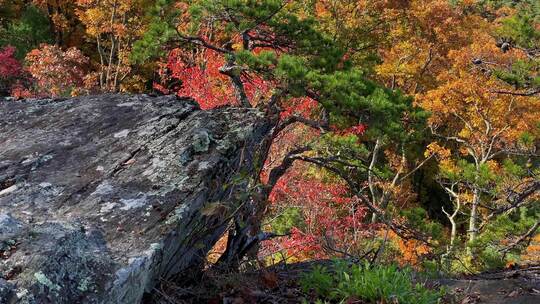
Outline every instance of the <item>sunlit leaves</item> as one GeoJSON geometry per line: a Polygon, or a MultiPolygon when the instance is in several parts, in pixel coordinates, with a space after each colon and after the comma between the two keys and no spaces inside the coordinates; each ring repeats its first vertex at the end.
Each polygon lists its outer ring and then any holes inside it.
{"type": "Polygon", "coordinates": [[[52,95],[53,96],[77,95],[82,88],[84,83],[85,71],[85,65],[88,64],[88,59],[77,48],[71,48],[65,51],[55,46],[43,44],[40,49],[36,49],[27,54],[26,59],[28,66],[28,70],[35,79],[37,84],[38,94],[52,95]]]}

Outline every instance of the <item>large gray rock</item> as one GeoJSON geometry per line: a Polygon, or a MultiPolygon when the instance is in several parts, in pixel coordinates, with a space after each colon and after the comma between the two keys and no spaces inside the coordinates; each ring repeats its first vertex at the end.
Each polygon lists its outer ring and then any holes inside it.
{"type": "Polygon", "coordinates": [[[246,196],[242,193],[257,162],[256,154],[266,148],[265,136],[270,127],[263,114],[251,109],[223,108],[212,111],[200,111],[194,101],[165,97],[105,95],[64,100],[45,100],[18,102],[0,100],[0,303],[138,303],[146,290],[150,291],[157,281],[199,265],[209,249],[224,231],[228,216],[246,196]]]}

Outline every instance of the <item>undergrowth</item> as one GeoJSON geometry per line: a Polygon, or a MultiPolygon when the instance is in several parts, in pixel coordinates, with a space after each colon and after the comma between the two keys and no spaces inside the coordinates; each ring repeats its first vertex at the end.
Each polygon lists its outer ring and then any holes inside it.
{"type": "Polygon", "coordinates": [[[300,283],[305,293],[314,293],[318,299],[316,303],[348,303],[352,300],[361,300],[370,303],[383,303],[418,304],[426,304],[439,303],[445,293],[444,289],[430,289],[424,284],[415,282],[415,277],[411,269],[407,268],[401,269],[394,265],[373,265],[367,264],[351,265],[341,262],[334,262],[334,266],[331,272],[328,268],[318,266],[301,278],[300,283]]]}

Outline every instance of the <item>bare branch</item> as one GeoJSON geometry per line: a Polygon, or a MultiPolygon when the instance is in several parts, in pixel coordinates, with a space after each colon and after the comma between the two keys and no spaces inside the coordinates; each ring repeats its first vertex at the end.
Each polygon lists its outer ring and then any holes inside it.
{"type": "Polygon", "coordinates": [[[348,184],[350,189],[356,193],[356,197],[372,212],[376,214],[381,218],[383,223],[387,225],[391,230],[404,239],[415,239],[429,245],[428,237],[402,224],[396,222],[388,218],[386,213],[378,207],[374,205],[362,194],[363,188],[359,187],[345,172],[319,158],[314,158],[300,155],[293,158],[311,163],[326,169],[334,173],[344,180],[348,184]]]}
{"type": "Polygon", "coordinates": [[[426,158],[422,161],[414,168],[402,177],[401,177],[400,181],[402,181],[406,179],[416,172],[417,171],[422,167],[430,160],[435,156],[435,154],[431,154],[430,156],[426,158]]]}
{"type": "Polygon", "coordinates": [[[540,191],[540,181],[535,181],[527,186],[521,193],[517,193],[513,191],[508,195],[507,199],[509,204],[501,208],[495,210],[488,215],[480,227],[481,230],[489,221],[489,220],[498,215],[505,213],[522,206],[526,203],[528,198],[535,194],[538,191],[540,191]]]}
{"type": "Polygon", "coordinates": [[[517,207],[521,206],[523,202],[538,191],[540,191],[540,180],[538,180],[533,182],[525,188],[522,192],[518,193],[511,191],[513,192],[508,195],[508,200],[510,201],[510,205],[498,210],[494,213],[499,214],[500,214],[517,207]]]}
{"type": "Polygon", "coordinates": [[[538,94],[540,94],[540,89],[535,89],[537,90],[531,90],[526,92],[522,92],[504,91],[501,90],[497,91],[492,91],[492,93],[499,94],[511,95],[518,96],[532,96],[538,94]]]}
{"type": "Polygon", "coordinates": [[[279,110],[277,107],[277,105],[281,98],[286,95],[287,91],[282,89],[276,89],[278,90],[274,93],[272,95],[269,100],[268,104],[266,106],[266,110],[273,113],[279,112],[279,110]]]}
{"type": "Polygon", "coordinates": [[[376,164],[379,151],[379,150],[381,146],[381,139],[377,138],[375,145],[372,152],[372,156],[369,167],[368,178],[368,184],[371,196],[374,203],[376,204],[376,197],[374,184],[373,179],[373,171],[376,164]]]}
{"type": "Polygon", "coordinates": [[[299,155],[310,150],[310,147],[301,147],[296,149],[289,152],[283,159],[281,164],[275,167],[270,171],[268,180],[265,191],[269,194],[275,186],[280,178],[284,175],[289,168],[293,165],[294,161],[298,159],[299,155]]]}

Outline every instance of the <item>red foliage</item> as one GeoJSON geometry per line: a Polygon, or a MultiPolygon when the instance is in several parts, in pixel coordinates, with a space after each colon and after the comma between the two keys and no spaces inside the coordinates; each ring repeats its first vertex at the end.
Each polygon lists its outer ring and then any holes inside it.
{"type": "Polygon", "coordinates": [[[20,82],[18,82],[12,86],[11,91],[11,96],[18,100],[21,99],[30,98],[36,96],[26,87],[20,82]]]}
{"type": "Polygon", "coordinates": [[[10,45],[0,49],[0,79],[6,79],[16,77],[20,75],[22,71],[22,66],[18,60],[14,56],[16,49],[10,45]]]}
{"type": "Polygon", "coordinates": [[[353,126],[343,130],[339,130],[336,128],[334,128],[334,131],[341,135],[347,135],[351,134],[355,135],[360,136],[364,134],[368,127],[367,125],[360,123],[360,124],[353,126]]]}
{"type": "MultiPolygon", "coordinates": [[[[350,196],[345,185],[337,183],[327,183],[320,180],[306,177],[300,174],[301,170],[296,166],[279,181],[270,197],[271,204],[283,206],[301,206],[305,227],[293,227],[290,237],[266,242],[264,251],[284,250],[289,257],[304,258],[324,258],[336,253],[325,250],[329,247],[349,250],[355,239],[369,231],[362,222],[368,211],[358,203],[356,198],[350,196]]],[[[219,70],[225,63],[223,56],[211,50],[206,50],[194,61],[191,55],[177,49],[171,52],[160,70],[161,82],[154,84],[154,88],[166,94],[175,93],[181,96],[189,96],[195,98],[203,110],[236,103],[233,87],[228,76],[220,74],[219,70]]],[[[294,128],[278,137],[269,156],[267,166],[274,160],[278,160],[291,147],[309,137],[316,136],[316,132],[311,129],[294,128]]],[[[246,93],[253,104],[267,101],[274,85],[271,81],[250,75],[243,74],[242,78],[246,93]]],[[[310,118],[318,108],[318,103],[309,97],[288,99],[282,106],[281,118],[285,118],[293,114],[310,118]]],[[[338,133],[362,135],[367,127],[363,123],[338,133]]],[[[266,179],[264,170],[262,180],[266,179]]]]}
{"type": "Polygon", "coordinates": [[[11,46],[7,46],[0,49],[0,95],[6,95],[10,94],[18,98],[21,98],[12,94],[19,86],[17,83],[23,78],[23,69],[21,64],[14,56],[16,49],[11,46]]]}
{"type": "Polygon", "coordinates": [[[227,76],[220,74],[219,69],[224,63],[222,56],[215,52],[209,50],[205,51],[204,58],[204,62],[197,64],[187,64],[182,57],[182,50],[176,49],[170,52],[167,62],[160,71],[162,81],[181,80],[181,88],[170,88],[166,87],[162,84],[154,84],[155,88],[165,94],[175,93],[181,96],[188,96],[194,98],[200,105],[202,109],[209,109],[228,104],[233,100],[234,93],[231,86],[229,85],[227,76]]]}
{"type": "Polygon", "coordinates": [[[287,103],[283,106],[283,110],[281,113],[281,117],[284,118],[288,117],[292,115],[297,115],[302,116],[307,118],[310,117],[314,110],[318,108],[318,103],[314,100],[308,97],[301,98],[294,98],[287,101],[287,103]]]}
{"type": "MultiPolygon", "coordinates": [[[[171,51],[166,62],[160,70],[161,83],[155,83],[153,88],[165,94],[175,93],[180,96],[188,96],[194,98],[200,105],[202,109],[209,109],[225,105],[237,105],[232,85],[228,76],[222,74],[218,71],[225,63],[224,57],[220,54],[211,50],[205,50],[202,56],[202,62],[192,63],[187,63],[183,52],[180,48],[171,51]],[[164,83],[175,83],[175,79],[181,82],[180,87],[170,87],[164,83]]],[[[262,78],[250,75],[242,75],[244,87],[247,96],[255,104],[269,97],[270,88],[271,84],[262,78]]]]}
{"type": "Polygon", "coordinates": [[[281,249],[286,251],[288,256],[298,259],[313,258],[326,258],[336,253],[331,250],[336,249],[348,251],[354,250],[355,242],[360,236],[364,236],[372,230],[364,221],[367,211],[358,201],[355,197],[349,195],[348,189],[345,185],[335,182],[324,182],[316,178],[301,176],[298,172],[305,172],[304,168],[297,168],[281,178],[271,194],[270,200],[272,204],[291,206],[301,206],[305,227],[294,227],[289,237],[275,240],[266,244],[268,251],[281,249]]]}
{"type": "Polygon", "coordinates": [[[243,75],[242,79],[244,83],[244,87],[247,95],[249,99],[253,104],[264,103],[270,99],[272,90],[274,86],[272,82],[261,78],[255,75],[243,75]]]}

